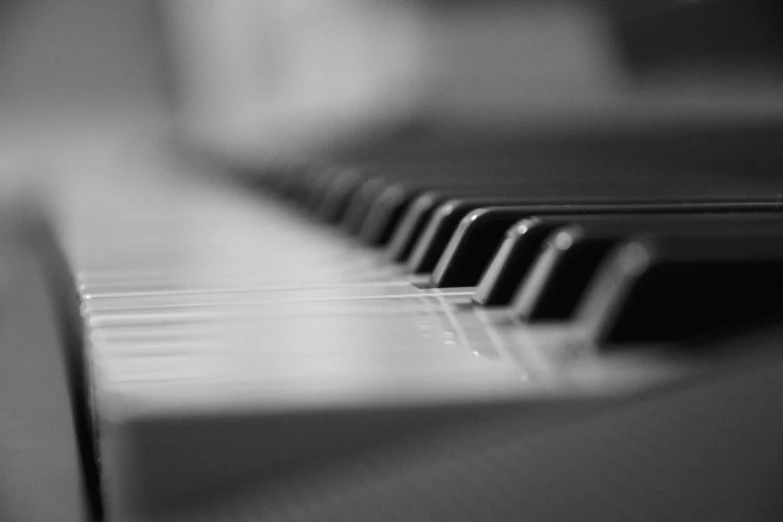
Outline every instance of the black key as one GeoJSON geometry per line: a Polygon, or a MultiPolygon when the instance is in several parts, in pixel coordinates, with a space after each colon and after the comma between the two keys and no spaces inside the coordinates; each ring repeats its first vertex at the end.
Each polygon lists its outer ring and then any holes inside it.
{"type": "Polygon", "coordinates": [[[347,234],[356,235],[360,231],[365,218],[372,207],[373,201],[391,184],[387,178],[376,176],[366,180],[354,193],[351,198],[346,211],[339,225],[347,234]]]}
{"type": "Polygon", "coordinates": [[[325,192],[319,202],[313,201],[317,206],[315,214],[319,219],[327,223],[335,224],[340,222],[343,218],[346,212],[351,198],[365,180],[365,178],[358,171],[351,169],[346,169],[339,174],[329,183],[325,192]]]}
{"type": "Polygon", "coordinates": [[[582,333],[588,342],[605,346],[674,342],[693,337],[721,333],[733,327],[753,325],[783,312],[783,234],[769,232],[749,234],[730,233],[711,235],[689,234],[648,235],[623,243],[610,254],[577,311],[577,331],[582,333]]]}
{"type": "Polygon", "coordinates": [[[398,228],[403,226],[408,209],[413,207],[417,197],[433,190],[439,190],[441,201],[456,197],[498,197],[510,193],[517,193],[522,196],[528,193],[543,193],[542,188],[522,182],[517,184],[503,185],[497,185],[489,187],[470,185],[450,185],[446,187],[441,187],[433,185],[427,190],[404,183],[393,184],[386,187],[369,206],[371,207],[364,220],[359,236],[363,243],[372,246],[383,246],[392,242],[398,228]]]}
{"type": "MultiPolygon", "coordinates": [[[[443,191],[443,199],[488,197],[509,198],[519,196],[528,199],[558,198],[565,201],[590,197],[596,200],[602,198],[607,201],[615,200],[617,187],[600,176],[598,180],[593,180],[595,173],[584,175],[585,179],[573,179],[573,172],[577,169],[584,171],[585,167],[573,160],[561,161],[550,159],[546,165],[537,165],[532,169],[524,169],[525,162],[505,160],[501,158],[493,161],[482,160],[458,163],[442,160],[435,162],[423,162],[409,161],[405,166],[398,165],[387,168],[380,164],[371,169],[373,173],[352,196],[349,206],[341,221],[341,227],[350,234],[362,236],[367,244],[379,244],[381,237],[390,236],[395,225],[388,220],[397,220],[402,213],[401,207],[410,205],[410,201],[425,191],[434,190],[443,191]]],[[[639,198],[650,194],[644,183],[637,183],[625,186],[624,191],[639,198]]],[[[597,171],[608,175],[604,166],[597,171]]],[[[678,193],[683,188],[677,187],[678,193]]]]}
{"type": "Polygon", "coordinates": [[[528,271],[512,300],[512,315],[527,322],[554,321],[563,321],[570,318],[590,281],[598,269],[601,262],[622,237],[622,231],[617,229],[605,234],[587,231],[590,227],[582,224],[568,227],[555,231],[545,243],[544,250],[535,263],[528,271]]]}
{"type": "Polygon", "coordinates": [[[360,240],[367,245],[375,247],[386,245],[390,240],[396,228],[399,224],[405,212],[418,192],[407,188],[404,183],[396,183],[386,187],[376,199],[367,215],[359,233],[360,240]]]}
{"type": "Polygon", "coordinates": [[[529,322],[552,321],[564,321],[571,317],[588,285],[597,271],[600,264],[610,250],[630,234],[647,233],[702,233],[706,234],[723,233],[783,233],[783,215],[778,213],[748,214],[692,214],[688,215],[614,216],[607,219],[596,219],[558,230],[547,239],[544,250],[527,276],[513,300],[512,310],[515,317],[529,322]]]}
{"type": "MultiPolygon", "coordinates": [[[[617,214],[644,213],[648,214],[720,211],[724,206],[719,203],[652,203],[648,202],[632,203],[604,204],[600,202],[575,202],[569,205],[554,203],[550,206],[488,209],[473,211],[461,221],[434,270],[431,282],[435,287],[449,287],[476,286],[503,240],[505,231],[516,221],[532,215],[561,214],[578,214],[588,212],[592,214],[619,213],[617,214]]],[[[736,208],[736,204],[731,203],[727,208],[736,208]]]]}
{"type": "Polygon", "coordinates": [[[485,207],[513,207],[526,203],[521,198],[466,198],[464,199],[452,199],[443,203],[435,210],[415,246],[407,263],[408,270],[414,274],[423,274],[430,273],[434,268],[453,234],[463,217],[474,210],[485,207]]]}
{"type": "MultiPolygon", "coordinates": [[[[462,287],[477,286],[504,239],[506,233],[515,222],[531,216],[544,216],[552,214],[581,214],[588,212],[599,214],[606,212],[632,212],[658,207],[647,204],[607,204],[598,200],[566,203],[553,200],[540,202],[531,200],[526,205],[517,207],[484,208],[473,211],[463,218],[450,240],[433,271],[431,282],[434,287],[462,287]]],[[[559,226],[576,219],[574,216],[559,218],[553,222],[559,226]]],[[[541,226],[536,226],[536,234],[544,230],[541,226]]],[[[532,237],[529,233],[524,241],[529,242],[532,237]]]]}
{"type": "MultiPolygon", "coordinates": [[[[614,160],[604,161],[594,158],[587,162],[582,158],[559,154],[554,150],[540,157],[529,153],[507,157],[480,157],[456,161],[452,158],[432,156],[399,160],[388,159],[377,163],[369,162],[359,167],[365,179],[360,190],[351,195],[350,208],[341,214],[344,229],[355,235],[364,229],[376,203],[387,188],[399,184],[413,192],[435,189],[447,191],[446,197],[516,197],[535,198],[554,197],[561,193],[563,199],[592,199],[619,200],[670,199],[674,201],[696,196],[705,201],[717,198],[765,195],[764,191],[745,189],[738,191],[721,186],[710,192],[693,175],[675,183],[661,183],[661,173],[659,168],[614,160]]],[[[376,237],[392,234],[388,231],[394,227],[376,217],[372,219],[376,232],[364,231],[364,235],[376,237]]],[[[395,216],[399,210],[393,209],[385,214],[395,216]]]]}
{"type": "MultiPolygon", "coordinates": [[[[541,211],[530,206],[518,207],[482,208],[473,211],[463,218],[442,254],[431,276],[431,284],[436,287],[463,287],[476,286],[488,266],[510,227],[521,220],[541,211]]],[[[529,227],[525,232],[528,245],[534,234],[541,242],[554,227],[563,224],[560,222],[547,227],[539,223],[532,231],[529,227]]]]}
{"type": "MultiPolygon", "coordinates": [[[[568,208],[556,210],[565,216],[574,213],[570,218],[558,219],[559,226],[581,222],[607,219],[612,214],[631,214],[622,218],[623,222],[632,223],[634,227],[644,226],[647,220],[667,219],[668,215],[679,222],[710,220],[753,220],[761,222],[774,221],[778,219],[778,205],[774,202],[692,202],[670,203],[631,203],[612,205],[596,205],[592,206],[572,205],[568,208]],[[589,213],[576,216],[583,212],[589,213]]],[[[512,229],[503,239],[479,280],[473,299],[476,304],[493,307],[509,305],[531,267],[532,258],[528,254],[530,236],[523,237],[512,229]],[[519,247],[524,255],[515,253],[519,247]]],[[[472,252],[471,242],[469,241],[461,248],[462,252],[472,252]]],[[[535,212],[544,216],[550,211],[542,209],[535,212]]],[[[455,244],[454,253],[458,251],[455,244]]]]}
{"type": "MultiPolygon", "coordinates": [[[[384,213],[383,202],[390,189],[395,199],[413,199],[416,195],[428,190],[445,190],[449,195],[458,196],[469,194],[481,195],[487,193],[493,194],[500,193],[504,188],[495,186],[487,187],[483,186],[477,179],[475,173],[471,171],[466,179],[458,175],[461,171],[457,170],[453,173],[440,171],[429,172],[425,169],[419,170],[414,166],[404,175],[400,174],[392,175],[378,175],[368,179],[352,197],[349,206],[340,224],[341,228],[351,235],[360,235],[367,224],[368,220],[376,221],[375,227],[386,229],[389,223],[377,223],[379,217],[372,215],[378,212],[384,213]],[[417,183],[413,183],[410,177],[415,177],[417,172],[421,174],[421,179],[417,183]]],[[[519,186],[515,182],[514,189],[519,186]]]]}
{"type": "Polygon", "coordinates": [[[531,218],[519,222],[509,229],[481,278],[471,300],[476,304],[488,307],[494,307],[505,306],[509,304],[526,272],[530,262],[525,260],[526,254],[525,241],[523,237],[532,223],[538,222],[540,218],[531,218]]]}
{"type": "Polygon", "coordinates": [[[395,263],[403,263],[407,262],[416,243],[422,234],[427,223],[435,210],[443,202],[443,195],[436,191],[429,191],[415,198],[404,213],[390,240],[386,253],[386,260],[395,263]]]}
{"type": "MultiPolygon", "coordinates": [[[[470,211],[455,227],[451,221],[434,223],[435,217],[431,218],[427,228],[443,227],[437,230],[428,231],[431,237],[440,238],[423,247],[424,235],[420,238],[416,249],[431,248],[429,252],[419,255],[436,257],[436,266],[423,262],[418,272],[409,265],[412,273],[426,273],[433,270],[432,284],[439,287],[475,286],[481,282],[483,276],[503,242],[505,234],[514,223],[529,216],[541,216],[563,214],[568,216],[537,222],[535,229],[525,230],[524,243],[525,259],[532,264],[533,258],[528,253],[534,239],[538,248],[548,233],[557,227],[572,222],[575,218],[572,214],[600,213],[626,209],[629,213],[636,208],[658,208],[655,204],[609,204],[600,200],[567,203],[554,200],[538,201],[532,198],[526,198],[517,202],[525,204],[491,208],[483,207],[470,211]],[[447,242],[444,247],[442,238],[447,236],[447,242]]],[[[485,287],[480,293],[487,294],[489,283],[485,283],[485,287]]],[[[486,303],[491,304],[508,304],[509,294],[503,303],[486,303]]],[[[510,246],[505,250],[510,254],[515,250],[510,246]]],[[[484,297],[479,297],[478,303],[483,304],[484,297]]],[[[500,276],[498,267],[493,273],[500,276]]],[[[504,293],[498,288],[495,293],[504,293]]],[[[520,259],[515,257],[518,266],[520,259]]],[[[410,263],[414,262],[411,255],[410,263]]]]}
{"type": "MultiPolygon", "coordinates": [[[[417,198],[429,192],[437,190],[442,192],[440,200],[446,199],[446,192],[451,197],[467,194],[475,194],[480,195],[488,190],[483,187],[478,187],[472,184],[466,185],[448,185],[445,189],[438,183],[428,183],[426,188],[420,185],[415,186],[407,182],[400,182],[387,185],[375,198],[370,204],[358,234],[361,241],[369,246],[383,246],[391,242],[399,225],[403,222],[407,212],[413,205],[417,198]]],[[[492,193],[498,192],[503,189],[493,189],[492,193]]]]}
{"type": "Polygon", "coordinates": [[[573,223],[574,216],[558,216],[534,217],[520,221],[507,231],[505,237],[484,273],[472,298],[474,303],[487,307],[508,306],[528,272],[532,267],[541,250],[542,245],[546,239],[554,230],[573,223]]]}

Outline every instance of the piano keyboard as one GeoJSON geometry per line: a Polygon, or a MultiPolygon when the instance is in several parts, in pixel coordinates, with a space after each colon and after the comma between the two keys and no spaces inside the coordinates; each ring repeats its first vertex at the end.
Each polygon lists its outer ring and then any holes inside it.
{"type": "Polygon", "coordinates": [[[388,157],[296,166],[234,184],[198,179],[148,182],[101,191],[77,231],[66,231],[62,241],[78,286],[84,330],[85,397],[95,410],[95,443],[103,504],[111,520],[176,520],[194,506],[213,506],[247,488],[271,488],[294,473],[422,433],[463,427],[486,415],[528,417],[535,426],[540,411],[608,412],[624,401],[699,381],[760,355],[763,350],[720,350],[720,355],[705,357],[711,343],[734,327],[764,324],[782,307],[776,298],[783,288],[783,217],[780,204],[783,182],[760,167],[739,174],[729,151],[713,150],[726,161],[698,165],[690,148],[712,141],[699,135],[674,147],[670,141],[589,138],[541,143],[526,139],[495,145],[459,141],[432,149],[410,147],[388,157]]]}

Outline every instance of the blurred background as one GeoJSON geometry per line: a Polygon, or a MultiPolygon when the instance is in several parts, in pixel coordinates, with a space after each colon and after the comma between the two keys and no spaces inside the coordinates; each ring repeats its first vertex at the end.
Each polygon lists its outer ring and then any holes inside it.
{"type": "Polygon", "coordinates": [[[782,113],[780,7],[775,1],[695,0],[544,0],[471,2],[467,0],[104,0],[33,0],[23,3],[3,2],[0,56],[0,160],[38,172],[87,171],[92,157],[128,141],[156,143],[173,134],[217,154],[255,165],[293,158],[318,156],[341,145],[399,135],[419,137],[460,129],[509,129],[518,133],[554,132],[580,127],[595,131],[642,126],[678,125],[695,121],[777,121],[782,113]]]}

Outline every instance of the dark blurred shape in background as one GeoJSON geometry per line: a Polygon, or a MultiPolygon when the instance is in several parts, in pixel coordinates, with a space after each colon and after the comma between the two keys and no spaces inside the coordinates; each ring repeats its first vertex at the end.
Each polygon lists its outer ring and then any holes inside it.
{"type": "Polygon", "coordinates": [[[180,103],[186,127],[201,143],[253,162],[273,156],[315,155],[341,143],[351,143],[411,128],[436,132],[456,128],[510,128],[522,133],[556,132],[582,125],[598,129],[620,125],[678,124],[688,120],[744,120],[777,118],[781,111],[781,54],[780,7],[772,1],[741,2],[728,0],[623,2],[619,1],[489,2],[424,0],[400,2],[373,0],[245,2],[240,0],[218,3],[163,1],[168,18],[180,103]]]}
{"type": "Polygon", "coordinates": [[[385,0],[227,0],[219,3],[201,0],[120,1],[38,0],[21,4],[3,2],[3,44],[0,56],[0,111],[11,130],[6,136],[53,134],[64,122],[112,121],[124,128],[167,120],[170,108],[176,105],[181,127],[199,143],[222,153],[260,163],[276,155],[317,154],[337,144],[386,135],[407,129],[506,128],[535,132],[585,124],[598,127],[620,121],[632,124],[699,118],[774,119],[781,115],[781,6],[773,0],[627,1],[616,0],[543,2],[412,0],[397,2],[385,0]]]}
{"type": "Polygon", "coordinates": [[[669,70],[669,74],[688,74],[688,68],[700,73],[710,70],[743,72],[755,69],[757,74],[763,74],[762,69],[779,69],[783,62],[783,5],[773,0],[758,0],[743,2],[732,0],[680,0],[625,2],[618,0],[606,0],[613,14],[614,26],[624,63],[632,73],[641,79],[669,70]]]}

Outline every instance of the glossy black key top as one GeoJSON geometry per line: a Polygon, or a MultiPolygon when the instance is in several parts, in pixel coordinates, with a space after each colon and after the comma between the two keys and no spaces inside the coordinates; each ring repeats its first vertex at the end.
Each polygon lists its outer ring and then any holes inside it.
{"type": "MultiPolygon", "coordinates": [[[[500,245],[507,229],[516,221],[532,215],[563,214],[605,214],[609,213],[628,214],[700,213],[738,208],[734,202],[724,205],[720,203],[689,202],[675,203],[657,203],[649,202],[606,204],[597,201],[568,204],[556,203],[534,207],[483,209],[473,211],[464,218],[451,238],[432,274],[431,283],[436,287],[451,287],[476,286],[500,245]]],[[[753,205],[741,208],[752,209],[753,205]]]]}
{"type": "Polygon", "coordinates": [[[433,213],[416,244],[407,263],[407,270],[413,274],[426,274],[432,272],[446,247],[452,235],[458,227],[462,218],[472,211],[483,207],[514,207],[522,205],[527,202],[521,198],[497,198],[485,199],[481,198],[473,199],[452,199],[441,204],[433,213]]]}
{"type": "Polygon", "coordinates": [[[512,303],[512,316],[527,322],[554,321],[562,321],[570,319],[578,303],[599,266],[608,253],[622,238],[623,230],[617,226],[603,234],[584,224],[561,228],[554,232],[546,241],[543,251],[520,284],[512,303]]]}
{"type": "MultiPolygon", "coordinates": [[[[572,204],[550,200],[542,203],[532,198],[525,198],[525,204],[493,208],[482,207],[468,213],[457,226],[455,231],[441,251],[434,270],[439,272],[437,279],[433,278],[435,284],[444,286],[474,286],[482,281],[482,275],[487,271],[495,253],[499,251],[507,232],[513,235],[510,227],[516,222],[532,215],[547,215],[565,213],[583,214],[586,210],[600,209],[607,204],[599,201],[572,204]]],[[[527,230],[531,222],[526,221],[520,230],[525,234],[523,248],[525,252],[535,236],[539,247],[545,236],[538,235],[544,230],[548,232],[559,226],[572,222],[575,218],[571,214],[560,218],[553,217],[542,220],[536,220],[535,230],[527,230]]],[[[506,253],[513,256],[514,250],[510,245],[504,249],[506,253]]],[[[493,272],[497,274],[500,266],[493,272]]]]}
{"type": "MultiPolygon", "coordinates": [[[[531,206],[517,207],[483,208],[472,211],[462,219],[435,267],[431,279],[431,284],[436,287],[465,287],[476,286],[487,268],[510,227],[521,220],[530,217],[533,212],[537,215],[545,213],[545,208],[535,208],[531,206]]],[[[566,222],[570,218],[564,218],[545,225],[539,221],[534,228],[530,223],[525,223],[526,245],[532,245],[533,237],[542,242],[554,228],[566,222]]]]}
{"type": "MultiPolygon", "coordinates": [[[[733,221],[774,222],[783,218],[775,202],[683,202],[655,204],[647,203],[609,205],[597,205],[587,210],[587,214],[579,214],[583,210],[580,205],[572,205],[568,210],[558,210],[566,216],[573,211],[574,215],[564,221],[559,218],[557,222],[561,224],[589,221],[603,221],[615,214],[623,222],[631,224],[635,227],[649,227],[651,223],[645,224],[649,221],[672,219],[677,223],[723,220],[727,223],[733,221]]],[[[473,300],[476,304],[493,307],[509,305],[531,267],[532,260],[527,252],[529,247],[529,236],[522,237],[526,231],[525,224],[518,230],[510,229],[503,239],[479,280],[473,300]],[[524,253],[517,254],[517,249],[524,253]]],[[[469,240],[461,249],[465,252],[472,252],[469,240]]],[[[540,215],[544,217],[547,212],[541,210],[540,215]]],[[[458,252],[456,244],[452,251],[458,252]]],[[[619,220],[618,225],[623,226],[619,220]]]]}
{"type": "Polygon", "coordinates": [[[405,263],[409,258],[416,243],[422,234],[427,223],[437,207],[443,202],[443,195],[436,191],[429,191],[415,198],[404,213],[389,242],[385,256],[388,261],[394,263],[405,263]]]}
{"type": "Polygon", "coordinates": [[[605,215],[592,215],[576,217],[572,215],[539,215],[518,222],[508,230],[502,243],[480,280],[472,299],[475,304],[490,307],[509,305],[529,272],[534,266],[544,244],[551,234],[558,229],[572,225],[577,219],[582,222],[596,219],[605,220],[610,218],[605,215]]]}
{"type": "Polygon", "coordinates": [[[699,233],[710,234],[721,233],[752,234],[760,232],[771,233],[783,232],[783,214],[777,213],[749,214],[736,213],[732,214],[708,214],[629,216],[613,216],[607,219],[596,219],[558,230],[547,239],[544,250],[529,273],[513,300],[512,313],[517,318],[530,322],[567,320],[571,317],[588,285],[597,271],[600,264],[610,250],[630,234],[649,233],[699,233]]]}
{"type": "Polygon", "coordinates": [[[411,165],[408,171],[388,173],[372,177],[355,193],[340,225],[343,230],[352,235],[359,236],[373,236],[378,234],[377,230],[381,228],[381,234],[392,226],[386,221],[393,215],[401,215],[403,211],[400,207],[408,203],[419,194],[429,190],[446,190],[450,195],[457,196],[476,193],[480,195],[488,191],[494,194],[502,189],[491,187],[483,187],[472,171],[466,178],[464,173],[457,169],[453,171],[437,169],[433,172],[427,170],[429,166],[419,166],[411,165]]]}
{"type": "Polygon", "coordinates": [[[532,223],[538,222],[541,218],[531,218],[519,222],[507,231],[503,240],[482,276],[472,297],[472,301],[478,305],[489,307],[507,306],[511,301],[532,262],[532,257],[527,252],[524,235],[532,223]]]}
{"type": "Polygon", "coordinates": [[[512,304],[512,315],[527,322],[552,321],[563,321],[570,318],[600,264],[612,247],[616,246],[617,237],[594,236],[585,236],[583,227],[572,227],[557,232],[523,282],[512,304]]]}
{"type": "MultiPolygon", "coordinates": [[[[417,198],[436,189],[440,194],[439,200],[443,201],[452,197],[497,197],[502,194],[515,193],[522,195],[529,193],[538,194],[545,193],[540,187],[521,182],[516,184],[502,185],[497,185],[490,187],[477,187],[469,184],[440,187],[434,184],[426,190],[418,186],[412,186],[408,183],[398,183],[387,186],[373,202],[359,233],[359,237],[362,242],[370,246],[382,246],[392,243],[398,228],[406,229],[403,224],[410,208],[414,207],[417,198]]],[[[421,203],[418,207],[418,217],[414,216],[410,218],[421,223],[424,219],[421,203]]]]}
{"type": "Polygon", "coordinates": [[[769,232],[748,234],[731,233],[712,235],[690,234],[646,235],[623,243],[611,252],[577,311],[576,332],[591,344],[608,346],[638,344],[668,343],[694,337],[721,333],[730,328],[761,323],[783,312],[783,234],[769,232]]]}
{"type": "Polygon", "coordinates": [[[426,226],[435,211],[448,197],[443,191],[429,190],[414,197],[400,217],[399,221],[389,239],[385,254],[387,261],[394,263],[407,263],[417,242],[423,233],[426,226]]]}
{"type": "MultiPolygon", "coordinates": [[[[369,205],[369,209],[357,234],[361,242],[370,246],[383,246],[391,242],[399,225],[401,225],[408,211],[419,197],[435,190],[441,191],[441,200],[446,199],[446,194],[453,196],[468,194],[481,194],[487,190],[471,185],[463,185],[447,186],[445,190],[440,183],[429,183],[425,186],[415,185],[409,182],[400,182],[387,185],[375,198],[369,205]]],[[[493,193],[499,189],[494,189],[493,193]]]]}
{"type": "MultiPolygon", "coordinates": [[[[429,244],[421,245],[425,240],[425,235],[416,246],[419,264],[408,267],[415,273],[425,273],[432,270],[431,284],[437,287],[477,286],[491,261],[503,241],[505,233],[516,221],[532,216],[542,216],[554,214],[598,214],[612,212],[632,212],[637,208],[657,207],[653,204],[611,204],[598,200],[573,203],[524,201],[522,205],[513,205],[494,208],[483,206],[467,213],[456,227],[451,228],[451,223],[441,217],[441,222],[436,221],[437,215],[429,222],[427,234],[433,238],[429,244]],[[430,261],[424,261],[428,256],[437,257],[435,266],[431,268],[430,261]],[[448,236],[447,243],[443,247],[441,241],[444,236],[448,236]]],[[[529,244],[530,234],[524,240],[529,244]]],[[[412,255],[411,263],[415,262],[412,255]]]]}
{"type": "MultiPolygon", "coordinates": [[[[404,167],[398,165],[394,168],[375,168],[372,172],[379,173],[371,178],[352,196],[349,208],[342,220],[341,227],[348,233],[359,236],[366,244],[378,246],[389,240],[406,207],[417,197],[431,190],[441,191],[444,200],[454,198],[500,198],[523,197],[527,199],[561,199],[565,201],[588,197],[599,199],[603,193],[606,200],[614,199],[606,194],[608,187],[601,183],[581,183],[572,179],[565,181],[556,176],[557,169],[524,170],[521,163],[497,159],[492,162],[482,161],[453,164],[442,162],[417,164],[412,162],[404,167]]],[[[569,173],[577,166],[570,165],[569,173]]]]}

